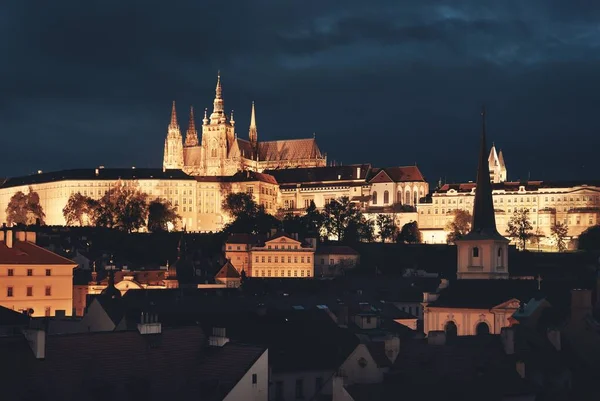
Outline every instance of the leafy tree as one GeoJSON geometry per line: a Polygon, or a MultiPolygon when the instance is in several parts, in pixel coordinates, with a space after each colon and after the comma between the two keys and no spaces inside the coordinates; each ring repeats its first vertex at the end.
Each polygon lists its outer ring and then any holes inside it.
{"type": "Polygon", "coordinates": [[[556,245],[559,252],[564,252],[566,249],[566,242],[565,240],[568,234],[568,228],[566,224],[558,222],[554,222],[556,223],[551,227],[551,237],[553,241],[556,245]]]}
{"type": "Polygon", "coordinates": [[[259,210],[259,208],[252,195],[244,192],[237,193],[229,193],[223,201],[222,204],[222,209],[230,215],[234,220],[241,216],[244,217],[249,217],[256,216],[259,210]]]}
{"type": "Polygon", "coordinates": [[[177,207],[172,206],[169,201],[153,200],[148,207],[148,231],[153,232],[168,231],[168,223],[172,223],[174,226],[181,218],[181,216],[177,214],[177,207]]]}
{"type": "Polygon", "coordinates": [[[458,209],[453,211],[454,216],[453,220],[446,225],[446,230],[450,232],[447,237],[447,242],[452,245],[456,240],[467,234],[470,230],[471,227],[472,217],[469,211],[458,209]]]}
{"type": "Polygon", "coordinates": [[[126,186],[118,182],[102,197],[94,211],[94,221],[96,225],[111,228],[116,228],[128,232],[136,230],[145,225],[148,212],[147,194],[140,191],[136,185],[130,186],[126,186]]]}
{"type": "Polygon", "coordinates": [[[591,251],[595,251],[600,250],[600,225],[597,225],[590,227],[580,234],[578,241],[578,249],[582,250],[591,251]]]}
{"type": "Polygon", "coordinates": [[[422,236],[416,221],[414,221],[405,224],[402,228],[397,238],[397,242],[404,243],[422,243],[422,236]]]}
{"type": "Polygon", "coordinates": [[[67,225],[73,225],[77,224],[80,226],[85,226],[86,221],[93,222],[93,217],[95,214],[95,210],[98,206],[98,202],[91,198],[83,195],[79,192],[71,194],[67,203],[63,209],[63,214],[67,225]]]}
{"type": "Polygon", "coordinates": [[[529,218],[529,209],[515,209],[513,215],[510,219],[508,223],[508,227],[507,231],[508,235],[518,240],[523,250],[526,246],[526,241],[533,236],[532,232],[533,228],[529,218]]]}
{"type": "Polygon", "coordinates": [[[39,220],[40,224],[44,224],[45,214],[41,205],[40,204],[39,194],[29,187],[27,195],[21,191],[19,191],[12,196],[6,208],[7,222],[10,224],[19,224],[30,225],[35,224],[39,220]]]}
{"type": "Polygon", "coordinates": [[[317,210],[315,203],[311,200],[309,207],[306,210],[306,214],[302,217],[304,225],[306,228],[306,234],[310,235],[314,235],[321,236],[321,232],[324,226],[325,217],[322,213],[317,210]]]}
{"type": "Polygon", "coordinates": [[[379,237],[381,238],[381,242],[385,242],[388,239],[393,239],[396,234],[398,230],[393,218],[391,216],[384,214],[378,214],[376,218],[376,224],[379,230],[379,237]]]}
{"type": "Polygon", "coordinates": [[[349,227],[356,229],[361,221],[362,215],[356,204],[352,203],[348,197],[343,197],[337,200],[333,200],[325,206],[323,213],[324,217],[324,226],[328,234],[337,237],[340,242],[344,241],[344,238],[347,233],[349,227]]]}
{"type": "Polygon", "coordinates": [[[302,217],[298,215],[294,215],[293,213],[287,213],[283,218],[282,222],[282,226],[285,232],[290,233],[299,233],[303,235],[305,231],[304,221],[302,217]]]}

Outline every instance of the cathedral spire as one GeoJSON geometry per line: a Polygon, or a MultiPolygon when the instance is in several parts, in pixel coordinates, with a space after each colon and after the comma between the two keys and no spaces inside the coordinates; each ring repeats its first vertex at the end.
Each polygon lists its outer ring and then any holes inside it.
{"type": "Polygon", "coordinates": [[[255,146],[256,146],[257,142],[257,129],[256,124],[255,107],[254,100],[252,103],[251,113],[251,117],[249,131],[249,139],[251,143],[255,146]]]}
{"type": "Polygon", "coordinates": [[[198,139],[197,132],[195,127],[194,110],[192,105],[190,108],[190,112],[188,129],[186,133],[185,146],[189,147],[198,145],[198,139]]]}
{"type": "Polygon", "coordinates": [[[176,105],[174,100],[173,99],[172,105],[172,109],[170,126],[168,127],[173,128],[178,128],[177,118],[176,111],[176,105]]]}
{"type": "Polygon", "coordinates": [[[490,178],[490,173],[487,155],[486,134],[486,112],[484,106],[481,113],[482,119],[482,129],[477,178],[473,211],[473,218],[471,232],[481,235],[500,236],[496,227],[493,201],[492,194],[492,188],[490,178]]]}

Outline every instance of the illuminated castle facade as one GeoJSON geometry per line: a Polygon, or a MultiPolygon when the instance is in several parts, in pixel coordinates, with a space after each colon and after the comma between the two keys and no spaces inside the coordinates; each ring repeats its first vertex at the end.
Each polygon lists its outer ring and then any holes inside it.
{"type": "Polygon", "coordinates": [[[260,172],[267,169],[271,169],[326,166],[326,156],[322,154],[314,138],[272,141],[258,141],[255,106],[253,102],[252,107],[248,139],[242,139],[237,137],[233,112],[228,116],[224,110],[220,74],[217,80],[213,110],[209,117],[206,110],[202,122],[202,134],[199,139],[195,125],[193,109],[190,110],[189,123],[184,142],[177,119],[175,101],[173,104],[170,123],[165,141],[163,169],[180,169],[193,176],[230,176],[240,171],[248,170],[260,172]]]}

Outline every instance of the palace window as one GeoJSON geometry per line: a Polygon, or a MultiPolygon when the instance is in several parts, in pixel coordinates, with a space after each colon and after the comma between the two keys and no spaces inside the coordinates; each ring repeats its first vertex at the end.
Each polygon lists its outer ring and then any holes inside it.
{"type": "Polygon", "coordinates": [[[387,191],[384,191],[384,198],[383,202],[384,204],[388,204],[389,202],[389,191],[385,190],[387,191]]]}
{"type": "Polygon", "coordinates": [[[14,269],[8,269],[7,275],[9,276],[13,276],[14,274],[14,269]]]}
{"type": "Polygon", "coordinates": [[[377,193],[378,192],[374,191],[372,197],[372,201],[373,205],[376,205],[377,203],[377,193]]]}
{"type": "Polygon", "coordinates": [[[46,276],[51,276],[51,269],[46,269],[45,272],[46,276]]]}
{"type": "Polygon", "coordinates": [[[29,286],[26,289],[26,295],[29,297],[33,296],[33,287],[29,286]]]}
{"type": "Polygon", "coordinates": [[[27,276],[33,276],[33,270],[31,269],[27,269],[27,276]]]}
{"type": "Polygon", "coordinates": [[[51,288],[50,286],[46,286],[45,289],[45,296],[51,296],[51,288]]]}
{"type": "Polygon", "coordinates": [[[472,253],[474,258],[478,258],[479,256],[479,249],[478,247],[474,247],[472,250],[472,253]]]}
{"type": "Polygon", "coordinates": [[[7,287],[7,297],[13,297],[13,287],[7,287]]]}

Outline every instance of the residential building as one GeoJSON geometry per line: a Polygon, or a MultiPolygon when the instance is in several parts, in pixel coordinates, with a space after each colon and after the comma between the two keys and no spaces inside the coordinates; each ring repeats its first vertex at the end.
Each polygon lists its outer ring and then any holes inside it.
{"type": "Polygon", "coordinates": [[[245,271],[248,277],[273,278],[314,278],[314,256],[317,242],[313,239],[309,242],[304,242],[298,239],[297,234],[292,235],[284,233],[272,232],[268,238],[262,238],[258,236],[243,234],[234,234],[228,238],[225,244],[225,256],[239,272],[245,271]]]}
{"type": "Polygon", "coordinates": [[[351,247],[344,245],[321,245],[323,246],[318,246],[315,255],[315,275],[320,277],[327,276],[333,276],[341,274],[347,269],[353,269],[358,265],[360,257],[359,253],[351,247]]]}
{"type": "Polygon", "coordinates": [[[75,262],[58,255],[36,245],[36,232],[17,231],[5,227],[0,230],[0,305],[13,310],[27,313],[34,317],[61,315],[71,316],[73,309],[73,269],[78,266],[75,262]]]}

